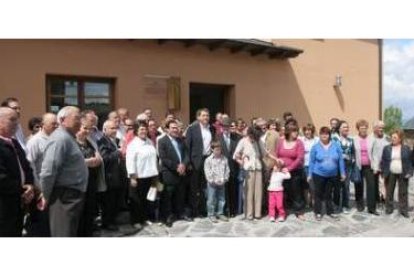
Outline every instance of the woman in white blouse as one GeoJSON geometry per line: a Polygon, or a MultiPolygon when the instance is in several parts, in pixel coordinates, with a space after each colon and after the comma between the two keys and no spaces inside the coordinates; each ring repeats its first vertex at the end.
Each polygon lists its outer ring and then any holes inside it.
{"type": "Polygon", "coordinates": [[[249,127],[247,130],[247,136],[240,140],[235,150],[233,159],[237,161],[246,172],[246,175],[244,191],[245,204],[244,213],[246,219],[251,220],[257,220],[261,218],[261,213],[263,193],[262,168],[263,167],[261,159],[267,154],[264,149],[263,144],[261,144],[260,137],[261,134],[260,129],[249,127]]]}
{"type": "Polygon", "coordinates": [[[129,195],[131,202],[131,220],[132,224],[141,223],[145,223],[150,224],[150,218],[153,217],[155,206],[152,202],[147,200],[147,195],[149,190],[152,185],[155,185],[158,176],[157,157],[157,152],[151,140],[147,137],[148,131],[148,127],[146,123],[142,122],[134,125],[134,134],[135,136],[132,141],[128,144],[126,152],[126,164],[128,175],[130,179],[130,184],[129,195]]]}
{"type": "Polygon", "coordinates": [[[408,218],[408,186],[409,178],[413,175],[412,152],[409,146],[403,144],[404,136],[404,132],[401,130],[396,130],[392,132],[391,140],[392,138],[392,144],[384,147],[381,162],[381,170],[385,181],[386,193],[386,214],[392,214],[394,207],[394,202],[393,204],[395,186],[398,182],[398,195],[399,211],[402,216],[408,218]]]}
{"type": "Polygon", "coordinates": [[[311,207],[313,206],[313,198],[314,188],[312,180],[309,184],[306,180],[306,177],[308,174],[310,156],[310,152],[313,146],[318,143],[319,139],[319,138],[315,136],[315,126],[312,124],[308,123],[307,125],[302,128],[302,129],[304,136],[299,137],[302,141],[304,145],[305,152],[304,159],[304,165],[305,175],[304,179],[305,195],[305,199],[307,204],[311,207]]]}

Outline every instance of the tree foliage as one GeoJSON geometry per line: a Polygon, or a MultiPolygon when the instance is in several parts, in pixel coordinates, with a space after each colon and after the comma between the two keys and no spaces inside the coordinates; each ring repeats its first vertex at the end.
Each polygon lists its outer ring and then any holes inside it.
{"type": "Polygon", "coordinates": [[[389,135],[391,131],[398,128],[402,128],[402,111],[400,108],[391,105],[384,110],[384,119],[385,127],[384,131],[389,135]]]}

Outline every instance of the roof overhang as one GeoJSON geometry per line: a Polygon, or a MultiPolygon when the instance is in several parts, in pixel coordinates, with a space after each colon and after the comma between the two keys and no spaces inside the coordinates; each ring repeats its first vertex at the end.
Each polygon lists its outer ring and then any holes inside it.
{"type": "Polygon", "coordinates": [[[170,41],[178,42],[182,43],[184,47],[189,48],[196,45],[201,45],[207,47],[210,51],[214,51],[218,49],[229,49],[230,53],[234,54],[241,52],[248,52],[252,56],[267,55],[269,59],[281,59],[294,58],[303,52],[303,50],[291,47],[281,46],[273,44],[273,43],[260,40],[252,39],[158,39],[158,44],[162,45],[170,41]]]}

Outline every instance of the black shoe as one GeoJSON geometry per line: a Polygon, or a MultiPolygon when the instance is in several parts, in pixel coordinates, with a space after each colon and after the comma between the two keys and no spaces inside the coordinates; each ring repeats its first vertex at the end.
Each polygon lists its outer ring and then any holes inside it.
{"type": "Polygon", "coordinates": [[[194,220],[190,217],[185,215],[181,217],[180,218],[180,219],[188,222],[192,222],[194,220]]]}
{"type": "Polygon", "coordinates": [[[172,216],[169,216],[166,221],[165,225],[168,227],[172,227],[174,220],[172,216]]]}
{"type": "Polygon", "coordinates": [[[338,215],[336,214],[329,214],[328,216],[332,219],[336,221],[339,221],[340,220],[338,215]]]}
{"type": "Polygon", "coordinates": [[[376,216],[380,216],[380,214],[376,211],[369,211],[369,213],[376,216]]]}
{"type": "Polygon", "coordinates": [[[119,231],[119,227],[118,226],[113,224],[108,224],[110,225],[105,225],[102,227],[104,230],[113,231],[119,231]]]}
{"type": "Polygon", "coordinates": [[[408,213],[404,212],[403,212],[399,214],[401,214],[401,216],[403,216],[405,218],[409,218],[409,217],[408,213]]]}

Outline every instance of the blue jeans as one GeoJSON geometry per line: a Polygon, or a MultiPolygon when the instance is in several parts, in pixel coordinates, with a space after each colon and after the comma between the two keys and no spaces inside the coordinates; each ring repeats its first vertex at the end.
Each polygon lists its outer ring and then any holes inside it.
{"type": "Polygon", "coordinates": [[[238,202],[237,211],[238,214],[242,214],[244,210],[244,184],[246,175],[246,171],[244,169],[240,168],[237,178],[237,182],[236,180],[238,187],[237,191],[238,197],[237,195],[238,199],[237,202],[238,202]]]}
{"type": "Polygon", "coordinates": [[[209,183],[208,182],[207,189],[207,208],[208,216],[221,215],[225,214],[224,213],[225,197],[225,186],[223,185],[216,185],[209,183]]]}

